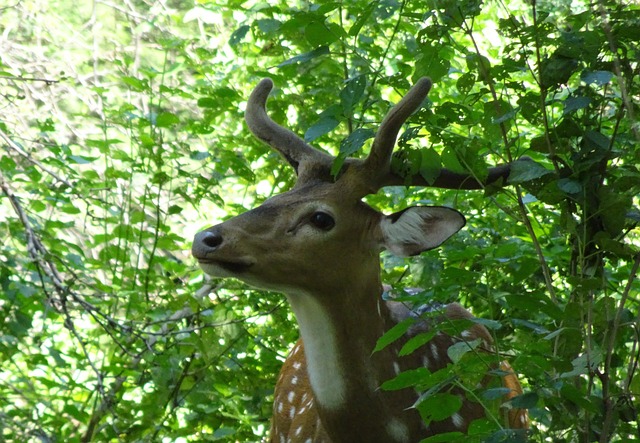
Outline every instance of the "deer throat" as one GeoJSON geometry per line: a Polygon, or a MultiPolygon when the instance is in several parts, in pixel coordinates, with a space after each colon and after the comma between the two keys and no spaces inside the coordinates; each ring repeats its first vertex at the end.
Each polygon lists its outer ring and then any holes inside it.
{"type": "Polygon", "coordinates": [[[346,374],[341,357],[335,326],[326,309],[312,296],[308,294],[295,294],[288,297],[298,323],[305,350],[309,379],[317,402],[323,407],[329,410],[336,411],[346,407],[347,397],[347,385],[346,374]]]}
{"type": "Polygon", "coordinates": [[[415,427],[422,422],[413,423],[419,416],[406,412],[416,398],[405,398],[405,394],[380,392],[380,384],[396,375],[395,371],[400,367],[388,350],[372,353],[378,339],[389,326],[390,314],[385,305],[374,290],[375,296],[362,297],[356,307],[344,305],[337,309],[336,298],[322,304],[325,299],[305,294],[288,295],[288,298],[298,321],[305,353],[307,370],[310,382],[323,424],[331,437],[341,436],[341,441],[394,442],[411,442],[415,434],[415,427]],[[359,421],[368,423],[367,429],[351,426],[359,421]]]}

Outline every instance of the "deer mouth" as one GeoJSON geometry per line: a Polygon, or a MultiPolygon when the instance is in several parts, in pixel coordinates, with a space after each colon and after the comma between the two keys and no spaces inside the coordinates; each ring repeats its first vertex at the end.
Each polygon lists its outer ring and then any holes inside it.
{"type": "Polygon", "coordinates": [[[201,259],[199,261],[200,264],[205,270],[211,266],[217,267],[234,274],[239,274],[243,273],[247,271],[252,267],[254,263],[250,261],[246,260],[229,261],[223,260],[201,259]]]}

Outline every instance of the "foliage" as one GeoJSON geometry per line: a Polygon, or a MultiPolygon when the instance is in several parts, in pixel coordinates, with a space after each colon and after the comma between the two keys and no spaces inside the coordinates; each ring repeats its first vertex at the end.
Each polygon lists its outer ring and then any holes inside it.
{"type": "MultiPolygon", "coordinates": [[[[440,166],[484,176],[488,165],[529,155],[533,160],[517,166],[507,187],[468,192],[391,188],[367,200],[386,212],[417,203],[452,204],[468,215],[468,227],[440,251],[405,260],[383,255],[384,281],[423,288],[418,300],[460,301],[489,323],[499,349],[522,376],[526,393],[511,404],[531,408],[531,441],[640,441],[638,356],[640,351],[639,255],[640,134],[637,119],[640,20],[636,3],[615,1],[583,2],[429,2],[386,0],[339,2],[180,2],[54,2],[23,1],[2,8],[0,47],[0,146],[0,232],[6,239],[0,251],[0,313],[0,427],[4,441],[258,441],[267,434],[275,374],[297,330],[280,294],[257,293],[234,281],[206,282],[188,254],[192,234],[218,220],[235,215],[291,185],[293,172],[243,128],[242,110],[249,91],[263,75],[273,78],[277,88],[269,103],[270,114],[312,143],[343,158],[365,152],[381,118],[418,77],[431,76],[436,86],[401,136],[394,168],[433,180],[440,166]]],[[[420,407],[427,417],[443,403],[455,407],[430,374],[406,374],[403,380],[426,391],[420,407]]],[[[510,438],[497,422],[475,429],[477,440],[506,441],[510,438]]],[[[473,355],[460,355],[449,373],[465,380],[473,355]]]]}

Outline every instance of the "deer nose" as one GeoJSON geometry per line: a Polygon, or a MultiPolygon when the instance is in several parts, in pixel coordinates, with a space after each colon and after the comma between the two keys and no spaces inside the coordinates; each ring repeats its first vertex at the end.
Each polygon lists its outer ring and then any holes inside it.
{"type": "Polygon", "coordinates": [[[207,230],[199,232],[195,235],[192,250],[193,256],[197,258],[205,258],[207,254],[213,252],[222,244],[223,240],[222,234],[217,230],[207,230]]]}

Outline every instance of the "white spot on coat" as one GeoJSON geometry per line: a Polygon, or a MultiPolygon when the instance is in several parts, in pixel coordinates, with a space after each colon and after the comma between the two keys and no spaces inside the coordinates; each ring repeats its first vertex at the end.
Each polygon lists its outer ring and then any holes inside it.
{"type": "Polygon", "coordinates": [[[462,429],[464,425],[465,424],[464,419],[459,413],[454,413],[451,417],[451,419],[455,427],[459,428],[457,429],[462,429]]]}
{"type": "Polygon", "coordinates": [[[430,348],[432,353],[433,359],[437,362],[439,359],[439,355],[437,346],[435,343],[431,343],[430,348]]]}
{"type": "Polygon", "coordinates": [[[392,436],[395,441],[400,442],[408,442],[409,437],[409,433],[407,428],[405,424],[395,418],[393,418],[387,422],[386,427],[388,433],[392,436]]]}

